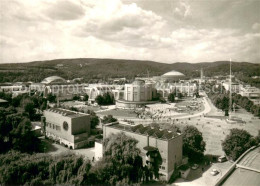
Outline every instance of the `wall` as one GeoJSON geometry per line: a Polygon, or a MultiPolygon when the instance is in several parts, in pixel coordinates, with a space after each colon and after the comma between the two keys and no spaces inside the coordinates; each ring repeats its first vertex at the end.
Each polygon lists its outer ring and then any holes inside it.
{"type": "Polygon", "coordinates": [[[103,156],[103,147],[102,143],[96,142],[95,143],[95,159],[96,161],[102,158],[103,156]]]}
{"type": "Polygon", "coordinates": [[[48,111],[44,111],[44,115],[46,118],[46,132],[49,132],[66,140],[70,142],[74,143],[74,137],[71,132],[71,118],[64,116],[63,116],[60,114],[48,111]],[[60,127],[60,130],[53,129],[53,127],[47,126],[47,123],[50,123],[56,125],[60,127]],[[67,122],[69,126],[68,131],[64,130],[63,127],[63,122],[65,121],[67,122]]]}
{"type": "Polygon", "coordinates": [[[83,115],[83,116],[72,118],[72,124],[73,122],[72,129],[72,134],[74,135],[83,133],[87,132],[90,133],[90,116],[88,115],[83,115]]]}

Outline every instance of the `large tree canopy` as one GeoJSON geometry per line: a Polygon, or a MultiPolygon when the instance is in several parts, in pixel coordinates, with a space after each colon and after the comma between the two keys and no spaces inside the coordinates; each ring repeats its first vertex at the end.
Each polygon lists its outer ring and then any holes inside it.
{"type": "Polygon", "coordinates": [[[126,136],[123,132],[118,134],[112,135],[104,140],[104,155],[103,159],[99,164],[99,170],[94,172],[101,175],[97,177],[101,184],[110,184],[114,185],[118,182],[121,182],[123,184],[129,184],[139,182],[142,176],[142,159],[140,155],[140,149],[137,148],[136,145],[139,142],[133,138],[126,136]]]}
{"type": "Polygon", "coordinates": [[[114,97],[112,93],[106,92],[108,93],[106,93],[102,95],[98,95],[95,99],[96,102],[100,105],[109,105],[114,104],[115,100],[114,101],[114,97]]]}
{"type": "Polygon", "coordinates": [[[223,150],[226,154],[229,157],[233,160],[235,160],[244,152],[251,147],[255,145],[256,145],[256,139],[254,139],[252,135],[250,135],[247,131],[240,129],[231,129],[230,132],[230,134],[226,136],[226,137],[222,144],[222,148],[223,150]]]}
{"type": "Polygon", "coordinates": [[[195,161],[197,161],[201,159],[205,150],[205,146],[206,144],[203,140],[202,134],[196,127],[192,126],[185,126],[183,130],[183,150],[184,154],[188,156],[190,160],[195,161]]]}

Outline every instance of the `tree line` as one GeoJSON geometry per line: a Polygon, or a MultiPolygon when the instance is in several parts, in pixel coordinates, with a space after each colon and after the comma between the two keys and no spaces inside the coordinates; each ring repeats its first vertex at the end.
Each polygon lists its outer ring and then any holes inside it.
{"type": "MultiPolygon", "coordinates": [[[[247,111],[252,113],[254,115],[260,117],[260,105],[255,105],[249,98],[236,93],[232,93],[232,105],[236,106],[237,105],[243,108],[247,111]]],[[[228,93],[208,94],[208,95],[212,102],[217,108],[222,110],[224,111],[229,110],[229,102],[230,98],[229,97],[229,93],[227,92],[228,93]]],[[[233,107],[232,108],[233,110],[233,107]]]]}

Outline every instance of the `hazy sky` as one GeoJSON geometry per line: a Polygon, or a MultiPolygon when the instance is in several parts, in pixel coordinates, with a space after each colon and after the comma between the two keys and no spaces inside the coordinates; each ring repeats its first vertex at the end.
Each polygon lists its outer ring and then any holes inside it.
{"type": "Polygon", "coordinates": [[[191,62],[200,62],[222,60],[246,61],[260,64],[260,0],[120,0],[0,0],[0,9],[1,13],[0,22],[0,63],[15,62],[24,62],[62,58],[114,58],[148,60],[171,63],[180,61],[191,62]]]}

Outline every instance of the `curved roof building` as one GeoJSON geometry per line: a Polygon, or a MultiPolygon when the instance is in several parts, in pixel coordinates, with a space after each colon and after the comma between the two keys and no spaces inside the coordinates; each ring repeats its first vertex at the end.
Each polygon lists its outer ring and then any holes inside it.
{"type": "Polygon", "coordinates": [[[58,76],[51,76],[46,78],[40,83],[47,84],[63,83],[66,83],[66,80],[58,76]]]}
{"type": "Polygon", "coordinates": [[[171,71],[166,73],[161,76],[163,79],[172,80],[179,80],[184,77],[186,76],[182,73],[174,70],[171,71]]]}

